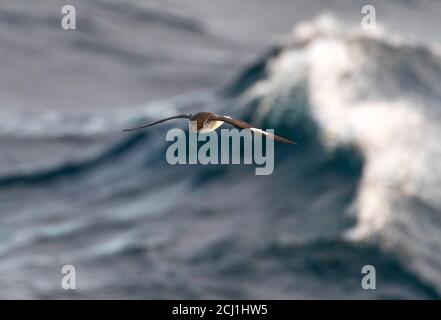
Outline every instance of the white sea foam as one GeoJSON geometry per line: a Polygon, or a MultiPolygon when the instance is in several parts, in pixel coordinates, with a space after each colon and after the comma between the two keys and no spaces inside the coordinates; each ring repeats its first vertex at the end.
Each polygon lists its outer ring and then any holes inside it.
{"type": "Polygon", "coordinates": [[[283,106],[297,109],[302,107],[295,103],[280,103],[280,101],[292,99],[301,87],[305,87],[309,111],[320,129],[323,142],[331,151],[337,146],[353,145],[360,150],[365,160],[363,172],[355,202],[357,221],[356,226],[347,232],[347,238],[356,241],[374,241],[386,249],[395,251],[424,278],[441,288],[441,258],[434,256],[434,250],[441,252],[441,142],[441,115],[439,104],[441,93],[441,57],[435,44],[422,45],[396,36],[389,36],[381,27],[377,33],[366,33],[359,28],[345,29],[328,15],[312,22],[303,24],[294,30],[292,38],[279,54],[267,63],[267,77],[259,81],[242,95],[244,99],[261,99],[257,114],[262,116],[283,106]]]}

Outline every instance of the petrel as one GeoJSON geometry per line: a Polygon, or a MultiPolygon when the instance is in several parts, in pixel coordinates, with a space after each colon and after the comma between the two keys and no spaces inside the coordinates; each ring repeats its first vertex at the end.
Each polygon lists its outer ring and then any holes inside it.
{"type": "Polygon", "coordinates": [[[242,120],[232,118],[228,116],[218,115],[211,112],[198,112],[200,113],[192,114],[187,113],[183,114],[180,114],[153,122],[139,127],[129,129],[125,129],[122,131],[131,131],[140,129],[152,126],[169,120],[182,118],[184,119],[188,119],[191,121],[191,125],[190,129],[202,133],[206,133],[211,132],[219,128],[222,124],[227,123],[232,125],[238,128],[250,130],[253,133],[264,135],[276,141],[291,144],[296,144],[296,143],[288,139],[273,134],[254,127],[250,124],[242,120]]]}

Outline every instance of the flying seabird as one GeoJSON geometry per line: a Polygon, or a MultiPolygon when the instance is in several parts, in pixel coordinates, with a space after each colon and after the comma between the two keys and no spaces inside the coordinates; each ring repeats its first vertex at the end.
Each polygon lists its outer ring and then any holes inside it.
{"type": "Polygon", "coordinates": [[[228,116],[224,116],[215,114],[211,112],[198,112],[200,113],[192,114],[187,113],[185,114],[180,114],[153,122],[139,127],[129,129],[125,129],[122,131],[132,131],[152,126],[169,120],[182,118],[190,120],[192,125],[190,129],[202,133],[206,133],[211,132],[219,128],[222,124],[227,123],[232,125],[238,128],[250,130],[253,133],[261,134],[267,136],[273,140],[285,143],[292,144],[296,144],[296,143],[288,139],[273,134],[254,127],[250,124],[242,120],[232,118],[228,116]],[[196,122],[196,127],[193,126],[196,122]]]}

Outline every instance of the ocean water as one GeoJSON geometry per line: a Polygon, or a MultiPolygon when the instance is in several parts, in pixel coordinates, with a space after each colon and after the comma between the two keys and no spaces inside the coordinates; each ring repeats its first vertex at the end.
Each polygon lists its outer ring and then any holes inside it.
{"type": "Polygon", "coordinates": [[[380,31],[370,34],[347,28],[328,15],[298,25],[288,37],[250,65],[243,66],[235,79],[221,90],[202,90],[127,109],[66,114],[54,111],[39,113],[3,111],[0,120],[0,143],[2,147],[0,180],[0,298],[138,298],[161,299],[168,298],[315,299],[391,299],[396,298],[439,299],[441,294],[441,143],[441,113],[439,107],[441,95],[441,57],[439,47],[429,42],[418,42],[380,31]],[[269,176],[255,176],[253,167],[244,165],[172,166],[165,161],[165,132],[177,123],[169,123],[131,134],[123,133],[121,129],[176,113],[202,109],[236,116],[298,142],[297,146],[275,144],[275,172],[269,176]],[[66,291],[61,288],[61,266],[75,265],[77,276],[77,290],[66,291]],[[363,290],[361,269],[365,265],[375,265],[377,278],[376,290],[363,290]]]}

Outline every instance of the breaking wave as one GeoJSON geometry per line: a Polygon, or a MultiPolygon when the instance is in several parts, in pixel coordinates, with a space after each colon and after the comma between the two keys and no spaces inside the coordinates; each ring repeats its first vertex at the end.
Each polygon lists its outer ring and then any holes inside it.
{"type": "Polygon", "coordinates": [[[319,130],[321,143],[331,152],[337,148],[349,147],[360,152],[364,163],[357,193],[354,199],[356,224],[346,232],[346,238],[355,241],[371,241],[399,255],[407,265],[427,281],[441,288],[441,258],[437,254],[441,249],[441,147],[439,139],[441,132],[441,111],[439,104],[441,97],[441,57],[437,46],[414,43],[395,37],[388,37],[383,33],[368,34],[352,30],[348,31],[331,18],[324,16],[315,22],[297,26],[288,44],[274,50],[252,74],[244,73],[236,86],[245,88],[232,94],[254,107],[253,116],[257,119],[274,119],[274,123],[287,123],[307,113],[319,130]],[[244,84],[256,74],[260,75],[250,84],[244,84]]]}

